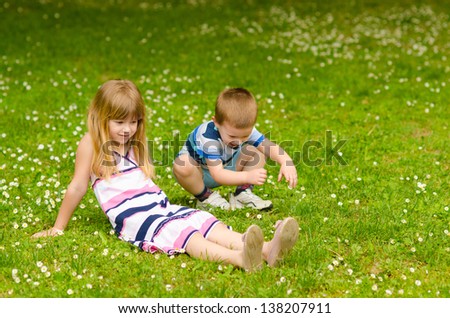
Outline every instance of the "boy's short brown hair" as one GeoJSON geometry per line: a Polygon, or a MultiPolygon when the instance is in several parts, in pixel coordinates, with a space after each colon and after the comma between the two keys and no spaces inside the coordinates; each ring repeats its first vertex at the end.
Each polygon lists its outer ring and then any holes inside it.
{"type": "Polygon", "coordinates": [[[230,88],[222,91],[217,98],[215,108],[215,120],[220,124],[226,121],[229,124],[238,129],[252,127],[255,125],[258,111],[256,101],[253,95],[247,90],[243,88],[230,88]]]}

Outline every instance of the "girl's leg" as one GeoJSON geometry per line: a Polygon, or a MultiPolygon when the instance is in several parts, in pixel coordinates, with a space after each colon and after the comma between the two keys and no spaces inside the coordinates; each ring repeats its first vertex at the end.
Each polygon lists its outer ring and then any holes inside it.
{"type": "Polygon", "coordinates": [[[207,240],[231,250],[243,250],[243,234],[230,230],[226,225],[222,223],[217,223],[207,236],[207,240]]]}
{"type": "Polygon", "coordinates": [[[205,186],[203,180],[203,176],[199,164],[192,158],[187,154],[183,154],[175,159],[173,167],[173,172],[177,180],[184,189],[193,195],[197,195],[203,191],[205,186]]]}
{"type": "MultiPolygon", "coordinates": [[[[272,267],[276,267],[281,259],[293,248],[298,238],[299,226],[297,221],[293,217],[288,217],[282,221],[278,221],[276,225],[276,230],[273,239],[268,242],[264,242],[262,248],[262,258],[272,267]]],[[[233,231],[222,223],[218,223],[207,236],[207,240],[214,244],[219,245],[229,250],[233,250],[240,251],[244,249],[243,235],[233,231]]]]}
{"type": "Polygon", "coordinates": [[[296,220],[292,217],[288,217],[282,221],[278,221],[276,225],[276,230],[273,238],[269,243],[264,244],[263,249],[263,258],[267,261],[268,265],[272,267],[277,267],[278,263],[294,246],[298,238],[299,226],[296,220]]]}
{"type": "MultiPolygon", "coordinates": [[[[229,249],[236,250],[242,250],[244,245],[243,242],[243,234],[234,231],[229,229],[226,225],[222,223],[218,223],[211,231],[207,236],[207,240],[222,246],[229,249]]],[[[264,251],[266,255],[270,249],[271,242],[263,242],[263,257],[264,255],[264,251]]]]}
{"type": "Polygon", "coordinates": [[[195,233],[190,239],[186,247],[186,252],[193,257],[211,261],[221,261],[244,269],[248,271],[252,271],[259,268],[262,263],[262,251],[264,240],[261,229],[253,224],[241,238],[242,250],[235,250],[228,248],[206,239],[199,233],[195,233]]]}

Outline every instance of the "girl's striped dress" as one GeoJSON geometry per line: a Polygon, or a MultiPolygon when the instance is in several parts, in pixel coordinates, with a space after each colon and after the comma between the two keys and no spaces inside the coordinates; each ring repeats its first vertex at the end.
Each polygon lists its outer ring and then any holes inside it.
{"type": "Polygon", "coordinates": [[[93,190],[102,209],[108,218],[117,236],[121,239],[129,242],[148,252],[162,251],[168,254],[183,253],[186,246],[191,236],[197,232],[206,237],[210,231],[219,221],[211,214],[207,212],[177,205],[172,205],[163,191],[150,179],[146,178],[143,172],[135,162],[131,149],[125,157],[115,153],[119,173],[113,175],[109,180],[101,179],[95,176],[91,176],[93,190]]]}

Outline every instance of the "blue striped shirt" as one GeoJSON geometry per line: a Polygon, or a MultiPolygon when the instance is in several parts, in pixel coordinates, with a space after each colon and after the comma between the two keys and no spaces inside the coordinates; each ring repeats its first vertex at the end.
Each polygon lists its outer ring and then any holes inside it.
{"type": "MultiPolygon", "coordinates": [[[[242,145],[235,148],[230,147],[223,142],[219,132],[213,121],[209,121],[202,124],[195,128],[189,135],[185,145],[189,155],[202,165],[206,165],[206,159],[213,160],[221,160],[224,165],[226,165],[240,149],[242,145]]],[[[244,144],[249,144],[256,147],[260,145],[266,137],[255,128],[254,127],[248,139],[244,144]]]]}

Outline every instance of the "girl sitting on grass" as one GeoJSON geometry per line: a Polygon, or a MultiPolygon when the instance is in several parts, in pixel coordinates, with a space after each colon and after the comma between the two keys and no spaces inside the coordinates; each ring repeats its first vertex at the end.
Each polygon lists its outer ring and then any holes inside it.
{"type": "Polygon", "coordinates": [[[76,208],[85,194],[90,180],[97,199],[118,237],[135,245],[147,252],[161,251],[170,255],[187,252],[191,256],[205,260],[224,262],[249,271],[260,269],[264,259],[272,268],[293,247],[298,237],[298,224],[294,218],[287,218],[282,221],[278,221],[273,239],[266,243],[261,229],[256,225],[251,225],[244,234],[234,232],[208,212],[171,204],[163,191],[153,183],[154,168],[150,162],[145,129],[145,106],[139,90],[132,82],[124,80],[111,80],[102,85],[91,103],[88,116],[88,132],[79,143],[76,155],[74,176],[67,189],[54,225],[51,229],[36,233],[32,237],[56,236],[62,234],[76,208]]]}

